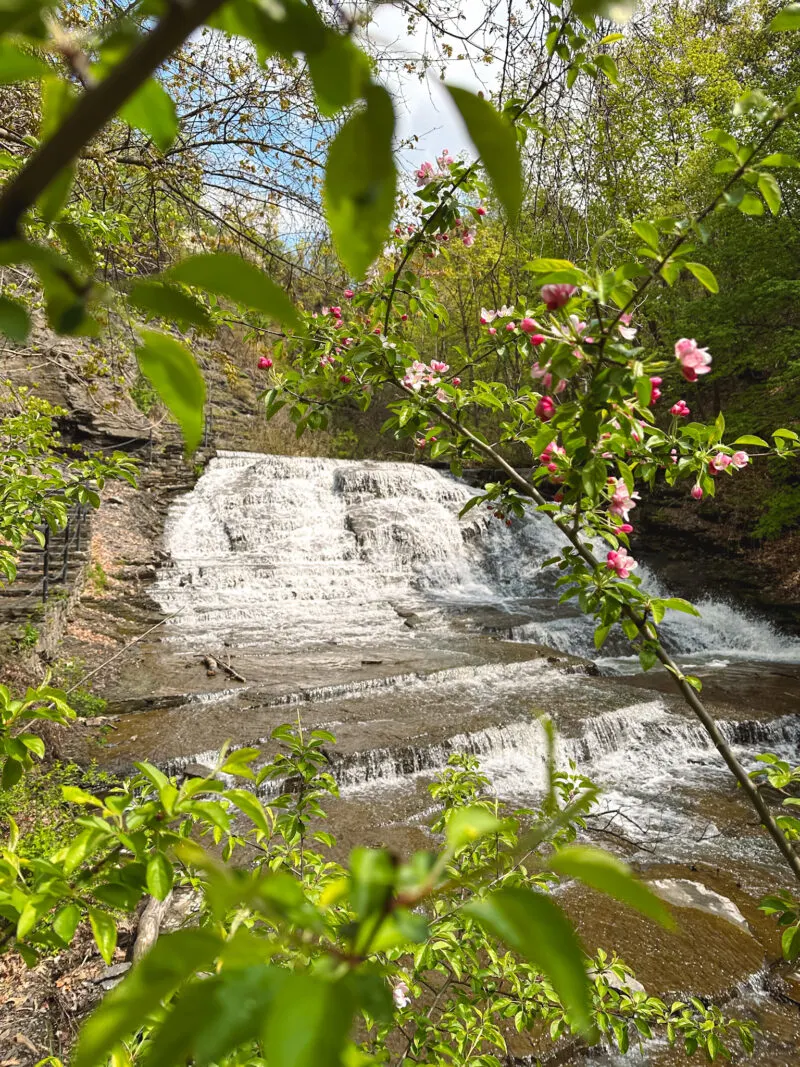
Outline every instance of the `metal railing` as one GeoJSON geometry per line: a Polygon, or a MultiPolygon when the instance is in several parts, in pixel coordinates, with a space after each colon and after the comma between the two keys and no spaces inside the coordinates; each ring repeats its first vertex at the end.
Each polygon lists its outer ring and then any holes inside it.
{"type": "Polygon", "coordinates": [[[65,584],[67,580],[71,555],[74,546],[74,552],[79,553],[81,545],[81,536],[87,519],[88,507],[84,504],[80,504],[69,513],[65,527],[57,535],[63,538],[63,544],[59,543],[53,544],[53,535],[48,524],[42,527],[44,542],[42,548],[42,573],[41,596],[42,602],[46,603],[52,585],[65,584]]]}

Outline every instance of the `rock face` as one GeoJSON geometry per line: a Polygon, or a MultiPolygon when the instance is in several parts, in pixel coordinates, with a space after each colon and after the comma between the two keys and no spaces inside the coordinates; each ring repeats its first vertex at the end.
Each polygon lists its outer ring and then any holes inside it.
{"type": "Polygon", "coordinates": [[[734,902],[699,882],[682,879],[657,879],[647,883],[653,892],[663,900],[677,907],[698,909],[732,923],[750,934],[750,929],[746,920],[734,902]]]}

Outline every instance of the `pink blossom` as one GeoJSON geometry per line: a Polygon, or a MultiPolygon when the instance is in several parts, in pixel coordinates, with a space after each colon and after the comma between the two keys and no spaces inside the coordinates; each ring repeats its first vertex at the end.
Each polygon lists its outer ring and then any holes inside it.
{"type": "Polygon", "coordinates": [[[372,332],[376,335],[380,335],[382,332],[382,327],[379,325],[374,328],[372,332]]]}
{"type": "Polygon", "coordinates": [[[731,461],[732,465],[738,469],[742,469],[749,465],[749,455],[743,451],[738,451],[733,454],[731,461]]]}
{"type": "MultiPolygon", "coordinates": [[[[398,1009],[402,1009],[408,1006],[411,1002],[409,994],[409,987],[404,981],[400,981],[394,987],[392,991],[392,997],[395,1005],[398,1009]]],[[[425,444],[424,439],[421,443],[423,448],[425,444]]]]}
{"type": "Polygon", "coordinates": [[[577,291],[577,287],[570,284],[563,283],[559,284],[549,284],[542,287],[540,295],[548,310],[554,311],[564,306],[577,291]]]}
{"type": "Polygon", "coordinates": [[[430,361],[430,368],[432,372],[439,373],[446,373],[449,369],[449,365],[443,362],[435,360],[430,361]]]}
{"type": "Polygon", "coordinates": [[[697,342],[693,339],[681,338],[675,345],[675,354],[681,365],[681,372],[686,380],[690,382],[695,382],[699,376],[710,372],[711,357],[706,349],[698,347],[697,342]]]}
{"type": "Polygon", "coordinates": [[[623,523],[615,527],[616,532],[620,533],[629,534],[633,532],[634,528],[631,524],[627,523],[623,523]]]}
{"type": "Polygon", "coordinates": [[[724,453],[718,452],[710,461],[710,466],[714,468],[714,472],[722,471],[732,464],[733,461],[731,457],[724,453]]]}
{"type": "Polygon", "coordinates": [[[497,329],[494,327],[489,327],[487,331],[489,335],[493,336],[497,334],[497,329]]]}
{"type": "Polygon", "coordinates": [[[416,179],[418,187],[426,184],[431,181],[434,176],[434,169],[432,164],[426,161],[422,165],[416,172],[416,179]]]}
{"type": "Polygon", "coordinates": [[[620,316],[620,321],[617,328],[620,334],[625,340],[632,341],[635,337],[638,331],[636,327],[631,326],[632,317],[628,312],[620,316]]]}
{"type": "Polygon", "coordinates": [[[508,324],[507,322],[505,329],[509,332],[510,332],[516,329],[514,322],[509,322],[508,324]]]}
{"type": "Polygon", "coordinates": [[[334,356],[330,354],[326,354],[321,358],[319,362],[321,367],[323,367],[335,364],[335,360],[334,356]]]}
{"type": "Polygon", "coordinates": [[[437,156],[437,161],[440,167],[448,166],[454,163],[455,161],[446,148],[444,148],[442,153],[438,158],[437,156]]]}
{"type": "Polygon", "coordinates": [[[680,417],[685,417],[689,416],[691,412],[686,403],[685,400],[681,399],[671,407],[670,412],[673,416],[680,417]]]}
{"type": "Polygon", "coordinates": [[[332,316],[337,319],[341,319],[342,316],[341,307],[337,306],[333,306],[329,309],[332,316]]]}
{"type": "Polygon", "coordinates": [[[461,379],[455,376],[452,380],[452,386],[457,387],[461,385],[461,379]]]}
{"type": "Polygon", "coordinates": [[[535,408],[535,414],[544,421],[549,421],[554,415],[556,408],[554,403],[551,397],[545,395],[541,397],[535,408]]]}
{"type": "Polygon", "coordinates": [[[650,405],[654,404],[662,395],[659,387],[662,383],[662,378],[656,376],[650,378],[651,388],[650,405]]]}
{"type": "Polygon", "coordinates": [[[353,298],[355,294],[354,290],[348,288],[343,291],[343,296],[348,300],[353,298]]]}
{"type": "Polygon", "coordinates": [[[339,379],[342,384],[350,384],[351,380],[350,376],[346,375],[347,374],[342,374],[339,379]]]}
{"type": "Polygon", "coordinates": [[[450,403],[452,399],[447,392],[443,389],[439,388],[435,394],[436,400],[440,403],[446,404],[450,403]]]}
{"type": "Polygon", "coordinates": [[[463,235],[462,242],[465,247],[470,247],[474,244],[475,238],[474,234],[470,231],[466,231],[463,235]]]}
{"type": "Polygon", "coordinates": [[[613,478],[608,481],[614,486],[609,507],[609,513],[620,516],[627,523],[630,510],[636,507],[635,501],[640,498],[638,492],[630,493],[623,479],[619,478],[614,480],[613,478]]]}
{"type": "Polygon", "coordinates": [[[670,450],[670,454],[671,462],[673,465],[678,463],[678,455],[677,450],[673,448],[670,450]]]}
{"type": "Polygon", "coordinates": [[[273,361],[271,358],[263,356],[259,358],[257,365],[259,369],[265,370],[271,368],[273,365],[273,361]]]}
{"type": "Polygon", "coordinates": [[[338,329],[342,328],[344,324],[342,319],[340,318],[339,318],[335,320],[333,324],[334,328],[338,329]]]}
{"type": "Polygon", "coordinates": [[[527,334],[533,334],[541,328],[536,321],[529,317],[525,317],[520,321],[519,326],[520,329],[527,334]]]}
{"type": "Polygon", "coordinates": [[[608,569],[614,570],[618,578],[623,579],[627,579],[631,571],[639,565],[636,560],[629,556],[626,548],[622,547],[616,551],[612,550],[607,553],[607,564],[608,569]]]}
{"type": "Polygon", "coordinates": [[[529,339],[531,345],[537,347],[545,343],[546,338],[540,334],[532,334],[529,339]]]}
{"type": "Polygon", "coordinates": [[[702,499],[704,492],[702,488],[699,484],[695,484],[692,488],[690,492],[691,497],[696,500],[702,499]]]}
{"type": "Polygon", "coordinates": [[[344,347],[349,347],[353,342],[353,338],[351,337],[347,337],[343,339],[342,340],[342,345],[346,346],[344,347]]]}
{"type": "Polygon", "coordinates": [[[404,313],[400,316],[401,321],[407,321],[408,319],[408,314],[404,313]]]}

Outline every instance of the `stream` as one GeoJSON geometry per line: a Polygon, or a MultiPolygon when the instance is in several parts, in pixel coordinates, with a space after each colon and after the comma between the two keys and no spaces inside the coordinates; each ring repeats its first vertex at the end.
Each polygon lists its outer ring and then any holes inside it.
{"type": "MultiPolygon", "coordinates": [[[[771,967],[779,955],[774,930],[755,907],[761,894],[786,884],[774,847],[759,829],[717,754],[661,669],[643,675],[621,634],[596,655],[592,624],[571,605],[559,605],[554,573],[539,566],[562,548],[562,536],[546,516],[535,515],[507,526],[477,507],[460,520],[457,513],[476,491],[450,476],[420,465],[220,452],[192,491],[171,506],[164,539],[171,561],[160,570],[151,594],[169,619],[123,682],[115,710],[123,712],[101,758],[113,766],[148,757],[169,770],[212,762],[224,741],[265,746],[272,728],[301,714],[304,725],[328,728],[338,737],[332,760],[343,794],[331,806],[331,827],[344,843],[430,848],[428,783],[454,751],[475,752],[501,797],[524,805],[541,794],[546,750],[538,715],[547,713],[557,726],[559,764],[573,762],[603,788],[599,809],[589,821],[589,840],[618,852],[680,903],[678,933],[667,935],[603,899],[568,889],[564,895],[588,949],[616,947],[651,992],[716,996],[731,1014],[755,1015],[769,1031],[748,1062],[775,1067],[794,1063],[800,1018],[790,990],[777,997],[771,967]],[[247,680],[201,676],[197,657],[210,654],[247,680]]],[[[800,763],[800,641],[725,601],[708,598],[698,603],[702,619],[670,611],[662,627],[664,642],[685,670],[703,679],[705,700],[744,762],[767,750],[800,763]]],[[[652,1041],[623,1061],[661,1066],[685,1060],[652,1041]]],[[[596,1050],[558,1063],[610,1065],[616,1058],[596,1050]]],[[[642,565],[637,572],[649,589],[666,596],[656,573],[642,565]]]]}

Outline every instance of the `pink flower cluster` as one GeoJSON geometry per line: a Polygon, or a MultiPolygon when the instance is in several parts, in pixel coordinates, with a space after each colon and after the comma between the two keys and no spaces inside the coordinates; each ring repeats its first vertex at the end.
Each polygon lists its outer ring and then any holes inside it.
{"type": "Polygon", "coordinates": [[[618,578],[623,579],[627,579],[633,569],[635,569],[638,565],[637,561],[630,556],[625,548],[622,547],[617,550],[612,550],[608,552],[606,566],[610,569],[615,571],[618,578]]]}
{"type": "Polygon", "coordinates": [[[620,334],[625,340],[632,341],[635,337],[638,331],[636,327],[631,326],[632,316],[627,313],[620,315],[620,321],[617,328],[620,334]]]}
{"type": "Polygon", "coordinates": [[[640,495],[636,492],[630,493],[623,479],[617,479],[611,478],[608,485],[613,486],[609,508],[609,513],[620,517],[627,523],[630,511],[636,507],[636,500],[640,499],[640,495]]]}
{"type": "Polygon", "coordinates": [[[267,370],[273,366],[273,361],[271,358],[263,356],[259,358],[257,365],[259,369],[263,370],[267,370]]]}
{"type": "Polygon", "coordinates": [[[481,325],[487,325],[494,321],[495,318],[504,318],[513,315],[514,309],[509,305],[505,305],[496,310],[490,310],[482,307],[480,313],[480,321],[481,325]]]}
{"type": "Polygon", "coordinates": [[[730,466],[740,469],[745,468],[749,463],[749,455],[743,451],[737,451],[732,456],[721,452],[717,453],[709,462],[709,473],[714,475],[724,470],[730,466]]]}
{"type": "Polygon", "coordinates": [[[662,378],[656,376],[650,378],[651,388],[650,405],[652,405],[658,401],[662,395],[659,387],[662,383],[662,378]]]}
{"type": "MultiPolygon", "coordinates": [[[[423,386],[438,386],[441,380],[440,375],[446,373],[449,369],[449,365],[440,361],[432,360],[430,366],[420,361],[414,361],[407,370],[401,384],[418,393],[423,386]]],[[[441,388],[437,393],[437,399],[441,402],[449,402],[450,398],[441,388]]]]}
{"type": "Polygon", "coordinates": [[[675,355],[681,366],[681,373],[688,382],[695,382],[699,376],[709,373],[712,359],[707,349],[699,347],[694,339],[681,338],[675,345],[675,355]]]}
{"type": "Polygon", "coordinates": [[[562,456],[566,456],[566,449],[552,441],[544,449],[539,457],[540,461],[547,469],[552,474],[558,472],[559,468],[557,459],[562,456]]]}
{"type": "Polygon", "coordinates": [[[691,413],[689,408],[684,399],[681,399],[670,408],[670,413],[676,417],[688,417],[691,413]]]}

